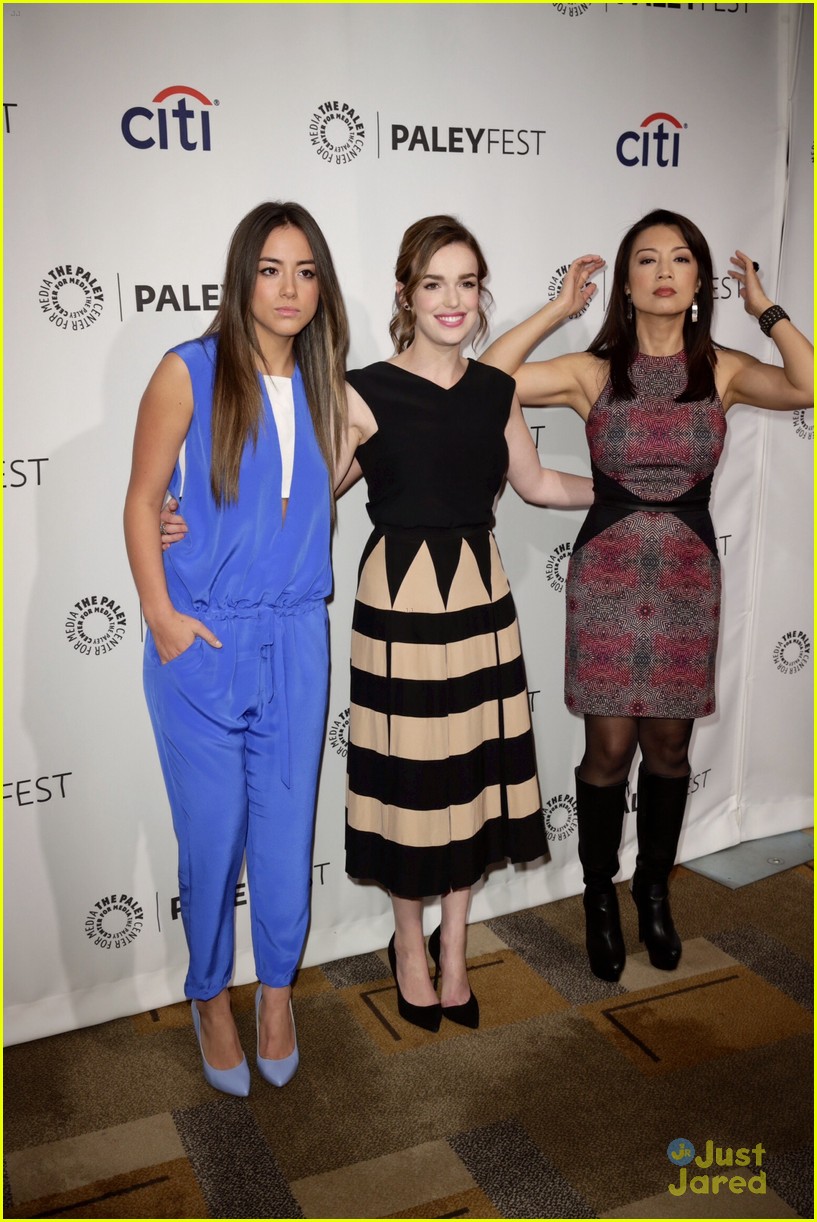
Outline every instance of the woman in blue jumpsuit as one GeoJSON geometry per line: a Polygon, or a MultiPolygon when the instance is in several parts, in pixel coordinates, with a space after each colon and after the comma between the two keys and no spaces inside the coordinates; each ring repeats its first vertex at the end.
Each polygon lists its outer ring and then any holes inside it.
{"type": "MultiPolygon", "coordinates": [[[[531,861],[545,852],[527,698],[512,599],[489,530],[493,502],[505,471],[514,490],[533,504],[588,506],[592,490],[588,479],[543,468],[509,381],[464,358],[462,348],[474,331],[486,327],[484,281],[488,271],[475,239],[455,218],[442,215],[421,219],[406,231],[398,260],[395,311],[390,329],[397,349],[392,359],[348,375],[348,425],[337,468],[340,494],[365,470],[376,529],[362,559],[353,633],[347,867],[352,877],[376,880],[391,893],[396,931],[388,949],[402,1017],[429,1030],[437,1030],[443,1017],[473,1028],[479,1021],[478,1003],[467,982],[466,921],[471,886],[492,862],[507,859],[531,861]],[[428,945],[443,977],[439,1002],[429,977],[422,928],[422,898],[440,894],[442,922],[428,945]],[[487,661],[501,616],[509,617],[500,627],[502,662],[487,661]],[[403,674],[392,674],[390,658],[402,653],[403,674]],[[440,608],[455,586],[458,609],[440,608]],[[462,443],[463,420],[472,432],[470,447],[462,443]]],[[[587,278],[601,261],[588,255],[571,264],[566,297],[570,314],[596,291],[587,278]]],[[[185,525],[171,508],[160,516],[169,543],[185,537],[185,525]]]]}
{"type": "Polygon", "coordinates": [[[125,517],[129,557],[148,626],[143,679],[178,841],[181,912],[191,960],[185,985],[209,1083],[230,1094],[248,1094],[249,1071],[231,1014],[228,988],[234,965],[234,894],[245,852],[250,892],[252,940],[259,982],[257,1062],[263,1077],[279,1086],[293,1076],[298,1054],[289,994],[307,930],[316,785],[325,725],[329,662],[326,599],[331,592],[330,542],[333,497],[329,475],[345,425],[343,374],[347,335],[345,312],[328,249],[315,221],[296,204],[266,204],[246,216],[234,233],[228,256],[222,305],[208,334],[170,350],[157,369],[141,403],[125,517]],[[189,529],[183,543],[162,555],[154,525],[167,487],[182,504],[189,529]]]}

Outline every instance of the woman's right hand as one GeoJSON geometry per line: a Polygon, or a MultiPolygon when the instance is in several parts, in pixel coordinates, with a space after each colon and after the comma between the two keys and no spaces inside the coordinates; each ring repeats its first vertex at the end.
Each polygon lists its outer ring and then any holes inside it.
{"type": "Polygon", "coordinates": [[[555,300],[569,318],[576,317],[591,301],[597,290],[597,285],[591,282],[591,278],[606,265],[604,259],[598,255],[588,254],[577,258],[572,261],[563,279],[560,290],[555,300]]]}
{"type": "Polygon", "coordinates": [[[738,296],[743,300],[746,312],[757,318],[774,303],[763,291],[755,264],[743,251],[736,250],[735,255],[730,258],[730,262],[734,265],[733,270],[729,271],[730,276],[739,282],[738,296]]]}
{"type": "Polygon", "coordinates": [[[196,637],[200,637],[212,648],[221,648],[221,643],[212,631],[196,618],[177,612],[174,607],[170,613],[158,620],[148,623],[160,661],[163,665],[178,657],[192,646],[196,637]]]}
{"type": "Polygon", "coordinates": [[[181,541],[189,530],[182,515],[177,513],[178,503],[175,498],[169,497],[165,503],[160,514],[160,530],[162,547],[163,551],[173,544],[181,541]]]}

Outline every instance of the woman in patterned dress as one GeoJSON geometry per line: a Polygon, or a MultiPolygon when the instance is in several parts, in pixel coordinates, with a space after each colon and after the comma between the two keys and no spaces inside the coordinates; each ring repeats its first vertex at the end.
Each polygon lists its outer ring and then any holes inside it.
{"type": "Polygon", "coordinates": [[[691,220],[670,211],[655,210],[630,227],[618,250],[609,305],[602,329],[587,351],[523,365],[526,355],[565,315],[562,301],[552,302],[495,342],[482,359],[514,375],[520,400],[527,405],[569,404],[585,421],[592,462],[595,501],[574,545],[567,581],[566,705],[585,716],[585,752],[576,773],[579,853],[585,882],[586,946],[593,973],[615,982],[623,971],[625,952],[614,885],[626,802],[627,779],[636,748],[640,749],[637,820],[638,853],[632,892],[639,914],[639,934],[655,967],[673,971],[682,952],[668,903],[668,877],[675,860],[690,776],[688,747],[695,718],[715,711],[714,672],[720,601],[720,572],[708,502],[711,477],[722,451],[726,412],[737,402],[775,410],[798,410],[813,404],[813,348],[780,308],[765,295],[752,261],[740,250],[731,259],[745,307],[779,348],[782,369],[714,344],[710,332],[713,307],[712,259],[705,238],[691,220]]]}

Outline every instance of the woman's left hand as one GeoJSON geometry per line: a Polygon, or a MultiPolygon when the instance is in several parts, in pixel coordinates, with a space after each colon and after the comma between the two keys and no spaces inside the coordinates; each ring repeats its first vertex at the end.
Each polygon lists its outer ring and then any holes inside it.
{"type": "Polygon", "coordinates": [[[162,550],[165,550],[174,543],[180,542],[187,535],[188,528],[184,518],[176,512],[179,508],[178,503],[173,497],[169,497],[165,503],[160,514],[160,523],[159,528],[161,536],[162,550]]]}
{"type": "Polygon", "coordinates": [[[752,260],[743,252],[738,249],[730,259],[735,268],[730,272],[731,276],[739,282],[739,295],[744,301],[744,307],[747,313],[758,319],[767,308],[774,304],[763,291],[758,275],[752,260]]]}
{"type": "Polygon", "coordinates": [[[597,255],[584,255],[572,261],[564,277],[560,291],[555,300],[563,308],[566,318],[578,315],[592,299],[597,290],[597,285],[590,280],[605,264],[604,259],[597,255]]]}

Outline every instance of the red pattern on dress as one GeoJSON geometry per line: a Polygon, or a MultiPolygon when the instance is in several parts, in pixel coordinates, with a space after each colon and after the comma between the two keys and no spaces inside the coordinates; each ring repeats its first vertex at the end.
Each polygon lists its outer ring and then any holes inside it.
{"type": "MultiPolygon", "coordinates": [[[[672,512],[636,510],[589,538],[571,557],[567,578],[566,705],[576,712],[611,716],[700,717],[715,710],[714,680],[720,609],[720,565],[717,557],[693,529],[672,512]]],[[[629,492],[646,501],[669,501],[691,490],[714,471],[723,448],[726,424],[719,397],[688,403],[675,402],[687,381],[685,356],[681,353],[668,357],[637,356],[630,372],[636,395],[631,401],[615,399],[609,381],[588,417],[586,432],[594,465],[629,492]]]]}

